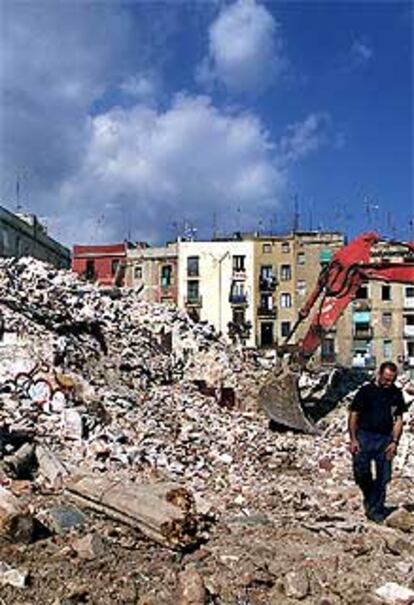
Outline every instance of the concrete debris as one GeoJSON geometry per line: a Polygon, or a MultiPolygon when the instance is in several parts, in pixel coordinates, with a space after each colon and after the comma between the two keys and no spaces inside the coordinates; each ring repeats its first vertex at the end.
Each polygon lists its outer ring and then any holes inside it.
{"type": "Polygon", "coordinates": [[[306,571],[300,571],[296,572],[292,571],[287,574],[284,579],[285,592],[286,596],[299,600],[303,599],[308,595],[310,587],[309,584],[309,580],[306,571]]]}
{"type": "Polygon", "coordinates": [[[18,498],[10,491],[0,485],[0,537],[13,542],[21,542],[26,543],[30,542],[33,532],[34,523],[33,518],[28,509],[19,498],[18,498]]]}
{"type": "MultiPolygon", "coordinates": [[[[208,324],[194,323],[184,312],[169,306],[143,302],[137,290],[104,290],[80,281],[77,277],[28,258],[0,260],[0,312],[5,328],[0,343],[0,558],[9,565],[2,572],[27,569],[21,599],[14,585],[3,581],[2,600],[15,603],[75,603],[93,599],[104,605],[119,603],[260,605],[292,603],[346,605],[369,603],[381,582],[411,586],[413,551],[410,538],[414,492],[414,415],[410,407],[395,463],[388,503],[400,508],[388,518],[389,527],[366,522],[359,490],[354,484],[347,444],[347,405],[366,375],[362,370],[316,369],[300,376],[301,401],[317,434],[307,435],[273,428],[258,404],[258,391],[278,363],[274,352],[251,351],[225,344],[208,324]]],[[[413,398],[412,381],[403,382],[407,400],[413,398]]]]}
{"type": "Polygon", "coordinates": [[[203,579],[196,569],[189,568],[182,571],[179,575],[179,590],[178,605],[205,605],[207,602],[207,594],[203,579]]]}
{"type": "Polygon", "coordinates": [[[398,508],[398,509],[390,513],[386,520],[386,525],[393,528],[398,529],[404,532],[414,532],[414,514],[410,512],[404,508],[398,508]]]}
{"type": "Polygon", "coordinates": [[[87,560],[92,560],[96,558],[104,555],[105,551],[105,545],[101,537],[95,532],[87,535],[74,541],[71,545],[73,549],[77,554],[79,558],[87,560]]]}
{"type": "Polygon", "coordinates": [[[391,605],[411,605],[414,601],[414,591],[404,586],[402,586],[394,582],[388,582],[376,590],[374,593],[382,599],[384,603],[391,605]]]}
{"type": "Polygon", "coordinates": [[[0,560],[0,581],[2,585],[8,585],[12,586],[16,588],[25,588],[27,584],[28,578],[28,572],[11,567],[6,563],[0,560]]]}

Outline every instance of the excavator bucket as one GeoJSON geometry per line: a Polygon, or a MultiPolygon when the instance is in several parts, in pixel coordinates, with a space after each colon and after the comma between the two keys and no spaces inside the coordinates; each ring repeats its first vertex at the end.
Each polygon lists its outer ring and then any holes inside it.
{"type": "Polygon", "coordinates": [[[315,428],[312,424],[306,417],[302,409],[298,385],[299,374],[287,368],[285,368],[277,374],[270,377],[261,389],[259,393],[259,403],[273,422],[284,427],[305,433],[313,434],[317,432],[315,428]]]}

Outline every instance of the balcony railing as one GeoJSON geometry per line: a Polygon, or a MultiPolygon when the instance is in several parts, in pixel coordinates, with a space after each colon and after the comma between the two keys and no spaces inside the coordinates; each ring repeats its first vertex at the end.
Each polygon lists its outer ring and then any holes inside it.
{"type": "Polygon", "coordinates": [[[367,311],[371,310],[372,306],[371,301],[366,299],[355,299],[352,303],[352,307],[353,311],[367,311]]]}
{"type": "Polygon", "coordinates": [[[404,300],[404,308],[409,309],[414,309],[414,297],[405,297],[404,300]]]}
{"type": "Polygon", "coordinates": [[[259,281],[259,287],[260,291],[273,291],[275,290],[277,285],[277,281],[275,277],[269,277],[265,278],[260,276],[259,281]]]}
{"type": "Polygon", "coordinates": [[[352,367],[357,368],[371,369],[375,369],[376,367],[376,357],[374,356],[355,356],[352,360],[352,367]]]}
{"type": "Polygon", "coordinates": [[[229,302],[234,305],[247,305],[248,303],[246,294],[236,294],[230,293],[229,298],[229,302]]]}
{"type": "Polygon", "coordinates": [[[246,270],[244,269],[237,269],[233,268],[232,275],[232,279],[239,280],[237,281],[242,281],[246,280],[246,270]]]}
{"type": "Polygon", "coordinates": [[[277,313],[277,309],[276,308],[272,308],[270,309],[265,307],[259,306],[257,309],[257,315],[260,317],[276,318],[277,313]]]}
{"type": "Polygon", "coordinates": [[[353,338],[356,340],[360,340],[358,339],[365,340],[372,339],[373,335],[373,330],[372,326],[369,326],[365,328],[357,328],[354,326],[353,334],[353,338]]]}
{"type": "Polygon", "coordinates": [[[185,299],[185,305],[188,307],[201,307],[202,305],[202,299],[201,295],[195,295],[193,296],[187,296],[185,299]]]}

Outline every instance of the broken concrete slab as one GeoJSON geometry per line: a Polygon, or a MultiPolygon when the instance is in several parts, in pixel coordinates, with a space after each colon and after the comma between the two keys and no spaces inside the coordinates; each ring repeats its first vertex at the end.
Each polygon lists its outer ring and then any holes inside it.
{"type": "Polygon", "coordinates": [[[28,578],[28,572],[25,570],[20,570],[12,567],[6,563],[0,560],[0,583],[3,585],[7,585],[12,586],[16,588],[24,588],[27,586],[28,578]]]}
{"type": "Polygon", "coordinates": [[[35,450],[38,466],[38,471],[41,477],[52,486],[60,486],[64,478],[68,475],[68,471],[65,466],[60,460],[56,454],[46,447],[42,445],[37,445],[35,450]]]}
{"type": "Polygon", "coordinates": [[[374,594],[382,599],[383,603],[390,605],[412,605],[414,602],[414,591],[404,586],[402,586],[394,582],[389,582],[375,590],[374,594]]]}
{"type": "Polygon", "coordinates": [[[86,522],[86,515],[76,507],[67,505],[63,505],[47,510],[44,514],[44,518],[42,519],[47,527],[48,527],[58,534],[63,534],[73,529],[80,528],[84,526],[86,522]]]}
{"type": "Polygon", "coordinates": [[[34,526],[34,521],[33,517],[28,511],[24,503],[12,493],[4,487],[0,486],[0,536],[13,542],[30,543],[33,534],[34,526]]]}
{"type": "Polygon", "coordinates": [[[71,544],[72,548],[77,554],[79,558],[87,560],[92,560],[98,557],[101,557],[105,552],[105,546],[104,542],[97,532],[93,532],[86,535],[81,538],[74,540],[71,544]]]}

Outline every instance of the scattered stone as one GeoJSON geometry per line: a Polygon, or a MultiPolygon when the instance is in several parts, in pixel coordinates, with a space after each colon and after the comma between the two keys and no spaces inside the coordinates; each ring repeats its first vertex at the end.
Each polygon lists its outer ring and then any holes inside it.
{"type": "Polygon", "coordinates": [[[307,574],[305,570],[298,571],[294,571],[290,572],[285,576],[284,581],[285,592],[286,596],[300,600],[305,598],[309,593],[310,588],[309,579],[307,574]]]}
{"type": "Polygon", "coordinates": [[[409,533],[414,531],[414,515],[404,508],[399,508],[392,512],[386,519],[385,524],[389,527],[403,531],[409,533]]]}
{"type": "Polygon", "coordinates": [[[77,508],[73,506],[64,505],[62,506],[50,509],[46,512],[45,521],[45,525],[50,525],[54,532],[58,534],[62,534],[76,528],[79,528],[85,525],[86,521],[85,515],[77,508]]]}
{"type": "Polygon", "coordinates": [[[179,590],[178,605],[204,605],[207,601],[207,594],[203,578],[194,568],[188,568],[179,573],[179,590]]]}
{"type": "Polygon", "coordinates": [[[24,588],[27,586],[28,576],[28,572],[24,570],[17,569],[10,566],[6,563],[0,560],[0,581],[2,585],[9,585],[18,588],[24,588]]]}
{"type": "Polygon", "coordinates": [[[72,542],[72,547],[76,552],[80,559],[92,560],[98,557],[102,557],[105,552],[105,545],[102,539],[98,534],[94,532],[87,535],[72,542]]]}
{"type": "Polygon", "coordinates": [[[388,582],[376,590],[374,594],[382,599],[385,604],[389,605],[411,605],[414,601],[414,591],[406,587],[393,582],[388,582]]]}

